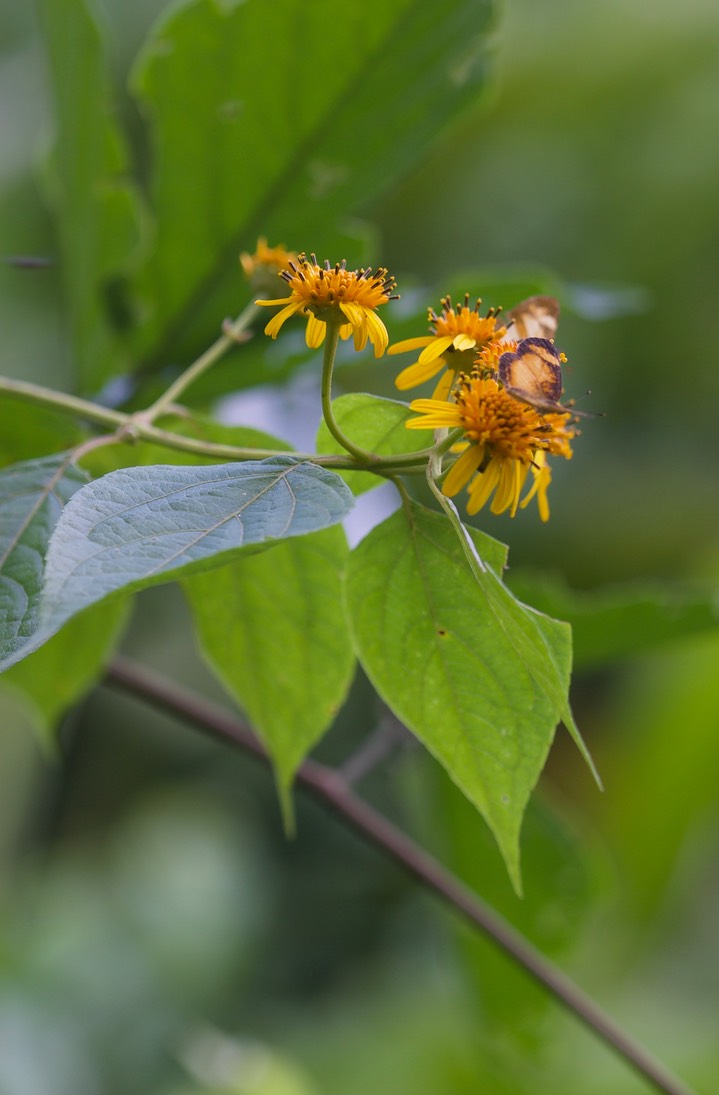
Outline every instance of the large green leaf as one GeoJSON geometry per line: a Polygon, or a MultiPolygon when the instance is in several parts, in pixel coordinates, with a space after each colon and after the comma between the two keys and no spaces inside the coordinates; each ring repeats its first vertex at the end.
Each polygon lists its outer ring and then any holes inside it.
{"type": "Polygon", "coordinates": [[[65,508],[52,537],[45,561],[45,576],[38,628],[25,646],[2,664],[3,668],[38,647],[80,611],[114,593],[138,589],[215,564],[221,556],[326,528],[341,521],[354,503],[349,490],[336,474],[288,456],[207,467],[160,465],[120,469],[90,483],[78,493],[71,508],[65,508]]]}
{"type": "Polygon", "coordinates": [[[210,665],[243,708],[272,755],[281,793],[287,790],[300,763],[333,720],[346,695],[353,675],[354,654],[340,604],[341,576],[348,552],[343,530],[334,528],[282,543],[268,553],[241,558],[227,566],[189,579],[184,583],[192,608],[201,645],[210,665]]]}
{"type": "MultiPolygon", "coordinates": [[[[409,453],[431,446],[434,440],[433,430],[407,430],[406,423],[409,418],[415,417],[406,404],[363,393],[356,393],[340,397],[332,403],[336,421],[349,440],[365,450],[383,455],[393,455],[409,453]]],[[[339,473],[356,496],[381,484],[383,479],[371,474],[351,471],[339,473]]],[[[325,454],[342,454],[346,453],[330,432],[323,419],[319,427],[316,444],[318,452],[325,454]]]]}
{"type": "Polygon", "coordinates": [[[571,660],[571,640],[568,628],[517,603],[497,576],[504,561],[504,548],[480,533],[472,534],[474,547],[481,558],[482,582],[472,573],[455,532],[444,517],[412,504],[376,527],[351,555],[346,584],[347,608],[359,658],[381,696],[442,764],[458,786],[484,816],[497,841],[515,886],[519,888],[519,832],[525,807],[545,761],[559,719],[569,718],[567,697],[571,660]]]}
{"type": "Polygon", "coordinates": [[[122,299],[124,279],[139,256],[143,219],[137,189],[128,179],[128,155],[113,116],[101,40],[97,25],[82,0],[43,0],[42,9],[55,114],[56,135],[47,181],[55,213],[62,260],[62,272],[77,363],[84,387],[98,387],[106,377],[127,367],[129,355],[123,346],[122,327],[132,324],[133,316],[125,313],[130,301],[122,299]]]}
{"type": "Polygon", "coordinates": [[[0,473],[0,660],[13,656],[22,649],[38,627],[40,598],[43,581],[43,568],[49,540],[64,507],[70,498],[87,480],[87,475],[71,465],[67,453],[12,465],[0,473]]]}
{"type": "Polygon", "coordinates": [[[331,0],[289,0],[230,2],[195,0],[172,8],[147,41],[131,81],[143,113],[149,121],[152,164],[151,192],[158,224],[157,246],[145,279],[156,306],[154,321],[145,334],[145,348],[152,349],[164,332],[176,334],[198,321],[198,309],[210,301],[209,324],[238,308],[237,253],[243,248],[253,249],[258,234],[324,255],[352,216],[363,210],[426,153],[427,147],[454,114],[478,98],[484,81],[486,38],[492,6],[489,0],[447,0],[441,11],[422,0],[371,1],[339,7],[331,0]]]}

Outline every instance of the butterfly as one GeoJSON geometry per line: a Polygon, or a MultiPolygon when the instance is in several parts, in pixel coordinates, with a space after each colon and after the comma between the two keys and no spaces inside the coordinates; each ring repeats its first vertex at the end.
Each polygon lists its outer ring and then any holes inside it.
{"type": "Polygon", "coordinates": [[[550,413],[579,415],[593,417],[592,413],[577,410],[560,402],[563,388],[562,383],[561,357],[553,342],[546,337],[526,337],[519,341],[516,352],[506,352],[500,358],[498,364],[498,376],[505,390],[516,399],[532,406],[542,414],[550,413]]]}
{"type": "Polygon", "coordinates": [[[547,339],[553,339],[557,330],[559,314],[559,303],[554,297],[537,295],[525,299],[507,313],[506,333],[502,341],[519,341],[532,337],[547,339]]]}

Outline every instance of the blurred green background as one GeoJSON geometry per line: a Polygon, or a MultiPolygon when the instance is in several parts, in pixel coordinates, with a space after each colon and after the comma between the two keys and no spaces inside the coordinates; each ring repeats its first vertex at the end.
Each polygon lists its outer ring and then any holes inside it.
{"type": "MultiPolygon", "coordinates": [[[[269,774],[103,687],[63,720],[59,750],[40,741],[21,695],[0,691],[3,763],[0,770],[0,1095],[230,1095],[436,1095],[440,1093],[629,1095],[646,1089],[489,948],[472,939],[430,899],[312,803],[298,801],[298,838],[285,842],[269,774]]],[[[666,597],[712,597],[718,563],[715,319],[719,289],[719,8],[706,0],[579,4],[509,0],[496,14],[489,86],[469,110],[431,145],[417,168],[364,212],[376,239],[371,258],[396,274],[404,300],[386,319],[393,339],[425,331],[425,309],[451,289],[510,306],[501,286],[558,284],[564,308],[558,341],[568,356],[567,391],[607,417],[584,421],[573,461],[556,472],[547,527],[526,510],[514,522],[482,514],[482,527],[511,545],[509,581],[538,590],[537,570],[582,590],[663,588],[666,597]]],[[[363,784],[363,791],[451,863],[700,1091],[710,1092],[717,1072],[719,639],[710,629],[657,646],[649,624],[619,659],[596,658],[577,674],[573,705],[606,783],[600,796],[575,751],[560,734],[527,824],[524,845],[525,901],[515,899],[481,824],[424,755],[407,744],[363,784]]],[[[38,25],[30,5],[0,1],[0,249],[3,254],[55,255],[56,243],[39,182],[52,111],[38,25]]],[[[1,371],[58,388],[77,383],[56,270],[0,269],[1,371]]],[[[220,693],[194,652],[189,616],[175,588],[148,590],[139,600],[123,649],[213,697],[220,693]]],[[[141,124],[123,90],[133,58],[161,2],[104,0],[103,13],[122,118],[141,149],[141,124]]],[[[383,715],[362,679],[319,755],[332,764],[348,754],[383,715]]],[[[392,394],[393,359],[344,367],[342,385],[392,394]]],[[[13,404],[2,407],[2,453],[17,450],[13,404]]],[[[382,89],[387,113],[392,111],[392,87],[382,89]]]]}

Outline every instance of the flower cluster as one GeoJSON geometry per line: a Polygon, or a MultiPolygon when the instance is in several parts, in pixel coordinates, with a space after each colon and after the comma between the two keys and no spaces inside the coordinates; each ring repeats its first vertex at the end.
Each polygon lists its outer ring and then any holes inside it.
{"type": "Polygon", "coordinates": [[[536,496],[541,520],[549,520],[548,488],[552,478],[547,455],[572,456],[570,441],[576,435],[571,412],[557,401],[561,391],[561,363],[566,359],[555,349],[552,337],[556,331],[559,308],[555,299],[538,295],[521,302],[500,322],[500,309],[490,308],[484,317],[480,313],[481,298],[470,310],[468,294],[463,303],[453,307],[449,296],[443,298],[441,315],[429,309],[430,335],[395,343],[389,350],[389,354],[422,349],[417,361],[400,372],[394,383],[400,390],[415,387],[443,371],[431,399],[414,399],[409,408],[420,415],[407,421],[407,428],[461,431],[461,440],[452,450],[461,452],[445,476],[441,491],[450,498],[467,486],[469,515],[478,512],[491,498],[491,512],[514,514],[536,496]],[[529,477],[531,482],[523,499],[522,492],[529,477]]]}
{"type": "Polygon", "coordinates": [[[493,497],[490,509],[496,514],[509,510],[512,517],[536,495],[541,519],[545,522],[549,517],[547,490],[552,478],[546,455],[572,456],[570,441],[575,433],[568,414],[544,414],[510,394],[480,364],[469,374],[461,374],[451,401],[416,399],[409,406],[420,415],[407,421],[407,428],[462,430],[461,453],[452,465],[443,483],[442,492],[451,498],[466,486],[469,494],[467,510],[470,515],[476,513],[493,497]],[[522,492],[530,472],[533,480],[523,500],[522,492]]]}
{"type": "MultiPolygon", "coordinates": [[[[418,415],[405,422],[408,428],[456,432],[450,452],[456,457],[442,480],[442,492],[450,498],[466,488],[468,492],[467,512],[475,515],[487,502],[494,513],[508,512],[512,516],[536,497],[541,520],[549,520],[548,489],[551,479],[548,456],[571,458],[576,413],[559,401],[562,393],[561,365],[566,359],[554,346],[559,306],[553,298],[538,295],[520,303],[500,320],[501,309],[490,307],[483,316],[479,298],[471,308],[469,294],[454,306],[449,295],[442,299],[440,312],[429,309],[430,334],[395,343],[388,349],[390,354],[421,350],[418,359],[401,371],[394,382],[400,390],[410,389],[441,374],[431,399],[414,399],[409,408],[418,415]]],[[[369,340],[378,358],[389,348],[389,334],[375,311],[394,297],[395,282],[385,268],[348,270],[345,262],[319,264],[314,254],[301,253],[295,258],[290,256],[278,274],[289,286],[289,296],[255,302],[263,306],[283,306],[265,326],[265,333],[275,339],[287,319],[298,314],[306,317],[306,343],[311,348],[321,347],[330,324],[344,340],[353,335],[355,348],[362,351],[369,340]]],[[[283,249],[270,249],[260,240],[266,266],[279,257],[283,249]]],[[[243,256],[243,266],[249,275],[260,258],[243,256]]]]}

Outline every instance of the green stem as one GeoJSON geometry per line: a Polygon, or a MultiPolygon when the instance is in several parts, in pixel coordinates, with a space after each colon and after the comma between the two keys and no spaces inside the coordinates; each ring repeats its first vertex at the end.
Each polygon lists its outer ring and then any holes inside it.
{"type": "Polygon", "coordinates": [[[323,417],[331,434],[342,447],[364,465],[370,465],[364,470],[387,472],[401,469],[411,473],[436,453],[442,454],[449,449],[462,434],[461,428],[454,431],[437,445],[410,453],[383,456],[366,450],[354,444],[344,433],[337,422],[334,415],[331,396],[333,368],[339,337],[339,327],[337,323],[328,322],[324,350],[321,393],[323,417]]]}
{"type": "Polygon", "coordinates": [[[444,495],[436,481],[441,472],[441,456],[433,454],[428,463],[426,471],[427,482],[432,493],[440,504],[459,540],[471,570],[476,580],[481,581],[487,572],[487,567],[479,555],[468,531],[461,519],[456,507],[450,498],[444,495]]]}
{"type": "Polygon", "coordinates": [[[259,308],[251,302],[234,321],[226,323],[223,327],[223,334],[180,375],[170,386],[151,406],[141,413],[141,420],[149,425],[172,405],[182,393],[216,362],[226,354],[228,350],[240,340],[254,318],[259,312],[259,308]]]}
{"type": "Polygon", "coordinates": [[[379,458],[377,454],[371,453],[357,446],[343,433],[334,416],[331,395],[334,361],[339,340],[340,324],[336,322],[328,322],[324,347],[321,389],[321,400],[323,417],[331,434],[340,445],[344,449],[364,464],[375,464],[379,458]]]}
{"type": "Polygon", "coordinates": [[[59,392],[36,384],[8,378],[0,378],[0,395],[3,394],[78,417],[84,420],[98,424],[115,428],[129,424],[131,416],[124,413],[110,409],[68,394],[59,392]]]}

